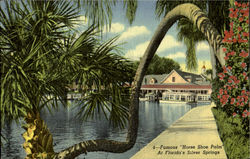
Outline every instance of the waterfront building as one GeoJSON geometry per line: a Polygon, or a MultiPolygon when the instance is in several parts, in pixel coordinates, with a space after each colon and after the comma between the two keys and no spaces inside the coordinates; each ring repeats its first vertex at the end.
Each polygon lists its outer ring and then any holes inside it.
{"type": "Polygon", "coordinates": [[[155,75],[148,75],[144,76],[141,88],[140,100],[160,100],[160,102],[206,102],[210,101],[210,96],[212,91],[210,82],[207,80],[204,74],[199,74],[201,75],[186,72],[178,70],[172,70],[169,74],[155,75]]]}

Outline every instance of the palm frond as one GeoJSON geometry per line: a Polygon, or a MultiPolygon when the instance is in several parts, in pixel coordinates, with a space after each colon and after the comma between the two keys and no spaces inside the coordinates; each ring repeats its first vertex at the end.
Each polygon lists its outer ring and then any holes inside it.
{"type": "MultiPolygon", "coordinates": [[[[112,7],[116,6],[117,3],[122,3],[117,0],[78,0],[77,3],[79,8],[83,8],[85,12],[85,16],[88,17],[89,21],[90,26],[91,25],[95,24],[98,28],[99,29],[104,28],[102,27],[106,26],[106,28],[110,28],[113,14],[112,7]]],[[[134,21],[136,13],[137,7],[137,0],[123,0],[124,8],[126,11],[126,16],[130,24],[134,21]]]]}

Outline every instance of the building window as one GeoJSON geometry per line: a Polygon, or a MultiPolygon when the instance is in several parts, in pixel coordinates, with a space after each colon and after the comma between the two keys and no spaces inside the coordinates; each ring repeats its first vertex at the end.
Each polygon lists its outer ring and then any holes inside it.
{"type": "Polygon", "coordinates": [[[181,101],[185,101],[185,96],[181,96],[181,101]]]}
{"type": "Polygon", "coordinates": [[[180,99],[180,95],[176,95],[176,100],[180,100],[179,97],[180,99]]]}
{"type": "Polygon", "coordinates": [[[150,84],[154,84],[158,82],[157,81],[155,78],[153,78],[150,80],[150,84]]]}
{"type": "Polygon", "coordinates": [[[165,100],[169,100],[169,95],[166,95],[166,96],[165,100]]]}
{"type": "Polygon", "coordinates": [[[202,96],[198,96],[198,101],[202,101],[202,96]]]}
{"type": "Polygon", "coordinates": [[[174,95],[170,95],[170,100],[174,100],[174,95]]]}
{"type": "Polygon", "coordinates": [[[172,82],[175,82],[175,77],[172,77],[172,82]]]}
{"type": "Polygon", "coordinates": [[[146,84],[147,84],[147,80],[146,77],[144,81],[145,83],[146,84]]]}

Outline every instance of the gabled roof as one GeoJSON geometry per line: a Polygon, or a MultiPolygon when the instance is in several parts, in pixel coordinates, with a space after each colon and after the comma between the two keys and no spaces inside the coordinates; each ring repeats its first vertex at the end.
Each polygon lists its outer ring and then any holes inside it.
{"type": "Polygon", "coordinates": [[[150,80],[153,79],[157,80],[157,83],[161,83],[161,81],[169,74],[163,74],[159,75],[145,75],[142,82],[142,85],[149,84],[150,80]],[[145,83],[145,78],[147,81],[147,83],[145,83]]]}
{"type": "Polygon", "coordinates": [[[169,74],[153,75],[148,75],[144,76],[142,83],[142,85],[148,85],[151,79],[153,79],[157,80],[157,83],[154,84],[160,84],[168,78],[173,72],[177,72],[177,74],[178,74],[186,81],[190,84],[206,85],[210,83],[203,80],[207,79],[202,75],[200,75],[192,73],[186,72],[179,70],[177,70],[173,69],[169,74]],[[188,79],[191,79],[191,83],[190,83],[188,79]],[[145,78],[147,81],[147,83],[145,83],[145,78]]]}
{"type": "Polygon", "coordinates": [[[183,76],[181,77],[187,81],[188,81],[188,78],[191,78],[191,82],[194,83],[199,79],[203,79],[205,78],[201,75],[196,74],[182,71],[178,70],[174,70],[181,76],[183,76]]]}
{"type": "Polygon", "coordinates": [[[177,75],[178,73],[187,83],[188,81],[186,79],[181,76],[181,73],[180,75],[174,68],[162,81],[162,82],[166,80],[173,72],[177,72],[177,75]]]}

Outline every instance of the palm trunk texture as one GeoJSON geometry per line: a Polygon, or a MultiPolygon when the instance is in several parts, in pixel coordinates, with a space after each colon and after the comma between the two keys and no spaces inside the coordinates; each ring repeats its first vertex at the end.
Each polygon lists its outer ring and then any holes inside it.
{"type": "Polygon", "coordinates": [[[40,118],[40,114],[31,112],[27,114],[27,115],[24,119],[26,123],[26,124],[22,126],[22,127],[27,131],[23,133],[23,137],[25,141],[23,145],[23,147],[27,155],[25,159],[44,159],[53,158],[53,155],[55,155],[55,153],[53,149],[53,140],[52,135],[49,131],[44,121],[40,118]]]}
{"type": "MultiPolygon", "coordinates": [[[[213,49],[221,65],[225,65],[224,54],[222,53],[222,49],[220,45],[222,40],[221,36],[206,16],[198,7],[193,4],[187,3],[188,4],[183,4],[176,7],[166,15],[159,25],[147,48],[141,61],[138,67],[132,86],[132,91],[129,110],[129,116],[128,131],[126,141],[123,142],[103,139],[91,140],[81,142],[74,145],[58,153],[54,153],[52,146],[52,137],[45,127],[41,127],[37,126],[36,122],[31,123],[27,117],[27,123],[30,124],[27,129],[27,132],[24,134],[25,142],[24,146],[29,158],[29,156],[32,156],[31,152],[34,153],[40,153],[43,149],[46,152],[47,158],[51,158],[52,155],[54,159],[72,159],[84,153],[96,151],[101,151],[117,153],[121,153],[126,151],[130,149],[134,146],[137,137],[138,127],[139,93],[142,81],[149,64],[151,61],[157,49],[168,30],[176,21],[182,17],[185,17],[192,21],[198,28],[206,37],[210,45],[213,49]],[[46,138],[47,144],[46,146],[39,142],[35,141],[34,137],[38,138],[41,137],[46,138]],[[44,130],[39,134],[34,132],[37,127],[39,131],[44,130]],[[31,135],[34,138],[30,139],[31,135]],[[44,137],[40,135],[45,135],[44,137]]],[[[44,124],[44,122],[37,119],[34,121],[39,121],[38,124],[44,124]]]]}

